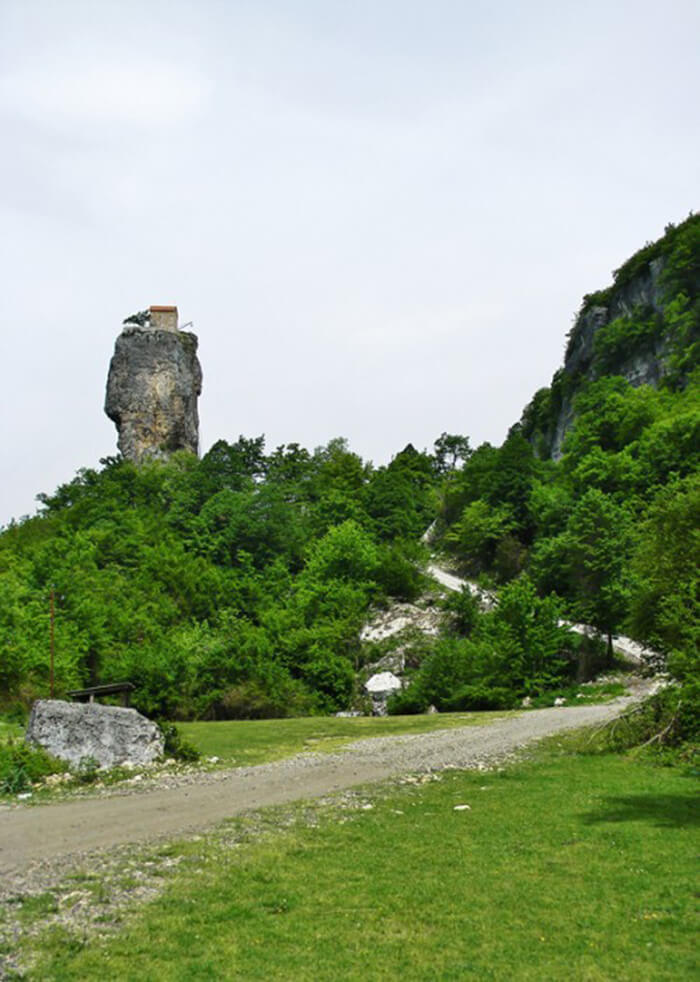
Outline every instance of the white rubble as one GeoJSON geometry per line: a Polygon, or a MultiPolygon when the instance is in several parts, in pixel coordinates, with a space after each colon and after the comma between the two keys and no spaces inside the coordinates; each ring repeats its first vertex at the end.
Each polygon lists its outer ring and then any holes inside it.
{"type": "Polygon", "coordinates": [[[440,626],[440,614],[438,610],[431,608],[425,608],[409,603],[394,603],[387,609],[376,612],[360,633],[360,641],[365,642],[379,642],[394,636],[407,629],[412,628],[428,636],[438,636],[440,626]]]}

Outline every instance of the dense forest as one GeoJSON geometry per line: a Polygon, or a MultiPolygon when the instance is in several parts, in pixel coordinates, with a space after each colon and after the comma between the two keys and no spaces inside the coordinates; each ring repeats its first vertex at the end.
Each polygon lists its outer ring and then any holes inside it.
{"type": "Polygon", "coordinates": [[[499,604],[486,614],[467,591],[442,600],[445,627],[439,637],[416,642],[410,683],[394,701],[393,711],[503,706],[561,683],[581,668],[581,642],[558,623],[562,617],[593,625],[604,639],[623,631],[662,652],[673,675],[690,689],[698,676],[697,568],[700,521],[700,417],[698,347],[700,336],[700,216],[692,216],[620,267],[611,288],[585,298],[578,325],[653,268],[658,272],[659,301],[652,307],[641,304],[598,324],[586,362],[556,374],[550,388],[539,391],[500,447],[484,444],[472,450],[465,435],[442,434],[429,452],[407,447],[381,468],[364,461],[340,438],[312,452],[292,443],[268,452],[262,437],[217,442],[200,460],[185,452],[140,466],[111,457],[40,499],[41,514],[7,526],[0,536],[0,710],[19,713],[49,690],[49,608],[53,594],[56,694],[89,683],[127,679],[136,684],[135,705],[150,714],[173,718],[228,718],[322,713],[347,708],[360,698],[359,672],[378,652],[359,637],[370,610],[397,600],[414,601],[434,589],[424,572],[429,548],[420,538],[434,522],[431,546],[463,573],[498,591],[499,604]],[[659,379],[651,386],[628,376],[627,365],[641,357],[659,363],[659,379]],[[552,458],[553,434],[565,403],[571,409],[560,452],[552,458]]]}

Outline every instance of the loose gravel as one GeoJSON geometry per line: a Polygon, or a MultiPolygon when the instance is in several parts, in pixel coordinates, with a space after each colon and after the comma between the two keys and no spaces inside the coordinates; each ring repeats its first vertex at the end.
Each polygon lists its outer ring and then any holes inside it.
{"type": "Polygon", "coordinates": [[[97,849],[181,835],[211,827],[226,818],[265,806],[289,803],[404,774],[439,770],[446,767],[475,768],[502,763],[536,740],[561,731],[604,722],[618,714],[647,688],[643,684],[634,696],[624,697],[606,704],[540,709],[477,726],[467,726],[428,733],[358,740],[333,754],[306,753],[277,762],[252,767],[204,772],[193,770],[183,773],[160,772],[157,777],[115,787],[84,798],[31,807],[24,804],[5,808],[0,814],[0,882],[6,884],[32,864],[53,861],[97,849]]]}
{"type": "Polygon", "coordinates": [[[487,770],[513,761],[540,739],[575,728],[606,723],[647,692],[651,684],[638,682],[634,694],[604,704],[535,710],[485,724],[419,734],[361,739],[332,754],[307,753],[278,762],[233,770],[164,772],[131,784],[107,788],[89,797],[33,807],[13,806],[0,811],[0,978],[21,977],[28,963],[16,954],[44,930],[59,928],[85,937],[109,933],[119,926],[126,912],[158,895],[170,874],[185,865],[196,872],[196,853],[186,857],[170,849],[169,842],[177,838],[195,842],[218,825],[213,838],[225,847],[235,846],[238,841],[302,821],[313,825],[321,808],[358,813],[372,806],[359,786],[392,779],[418,784],[440,779],[442,770],[457,768],[487,770]]]}

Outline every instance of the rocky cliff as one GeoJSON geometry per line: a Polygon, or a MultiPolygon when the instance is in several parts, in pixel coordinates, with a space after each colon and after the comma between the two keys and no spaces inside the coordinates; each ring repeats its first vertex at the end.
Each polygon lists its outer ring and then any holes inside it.
{"type": "Polygon", "coordinates": [[[197,401],[202,385],[202,371],[197,355],[198,339],[194,334],[177,330],[163,330],[148,326],[126,325],[117,339],[108,374],[105,405],[105,413],[117,425],[119,450],[125,458],[138,463],[152,457],[164,457],[177,450],[184,449],[197,453],[199,443],[197,401]]]}
{"type": "Polygon", "coordinates": [[[698,259],[700,251],[700,215],[692,215],[679,226],[669,226],[663,238],[647,245],[615,272],[613,285],[606,289],[586,296],[570,332],[563,367],[554,375],[550,388],[539,390],[525,410],[520,423],[523,434],[532,442],[540,456],[561,457],[565,437],[574,419],[576,395],[589,383],[607,375],[622,376],[634,387],[647,384],[657,387],[664,378],[671,385],[681,385],[696,365],[700,320],[698,259]]]}

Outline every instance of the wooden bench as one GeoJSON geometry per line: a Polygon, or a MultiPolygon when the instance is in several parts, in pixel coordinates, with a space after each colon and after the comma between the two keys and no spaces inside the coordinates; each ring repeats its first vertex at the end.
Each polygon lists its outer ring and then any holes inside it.
{"type": "Polygon", "coordinates": [[[77,690],[68,691],[67,695],[73,699],[80,701],[93,703],[96,697],[121,694],[122,705],[126,707],[129,705],[130,694],[136,686],[129,682],[121,682],[99,685],[77,690]]]}

